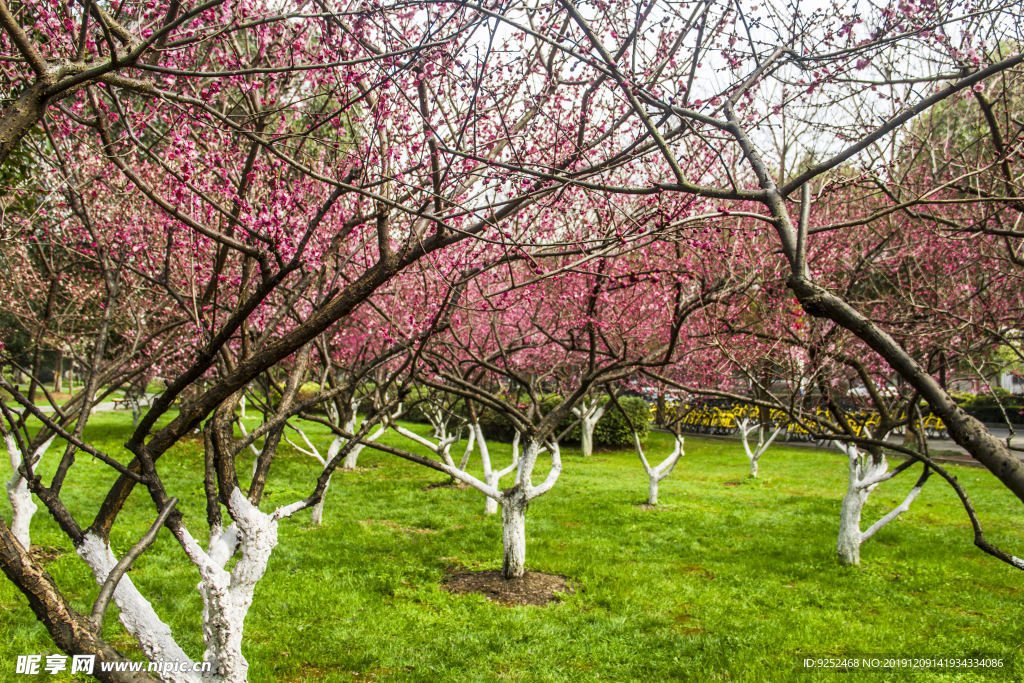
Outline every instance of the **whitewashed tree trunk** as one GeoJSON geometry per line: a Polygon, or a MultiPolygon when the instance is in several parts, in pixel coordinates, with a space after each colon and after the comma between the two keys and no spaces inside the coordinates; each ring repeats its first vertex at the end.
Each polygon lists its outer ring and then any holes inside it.
{"type": "Polygon", "coordinates": [[[502,500],[503,560],[502,573],[504,578],[509,579],[522,577],[525,572],[526,545],[525,524],[529,501],[521,487],[517,485],[502,500]]]}
{"type": "Polygon", "coordinates": [[[525,523],[526,514],[530,501],[544,494],[552,488],[560,475],[562,468],[558,444],[551,441],[545,449],[534,437],[527,437],[518,464],[515,485],[507,491],[499,493],[499,501],[502,507],[503,541],[504,556],[502,574],[505,579],[521,578],[525,572],[525,562],[526,546],[525,523]],[[544,450],[550,450],[551,454],[552,467],[545,481],[539,486],[533,487],[531,476],[539,455],[544,450]]]}
{"type": "MultiPolygon", "coordinates": [[[[12,509],[12,515],[10,527],[13,535],[27,551],[31,548],[30,524],[33,517],[38,508],[34,502],[26,480],[19,470],[22,463],[22,455],[13,433],[8,433],[4,436],[13,472],[11,479],[6,482],[7,493],[12,509]]],[[[38,464],[55,437],[51,435],[35,452],[31,461],[33,468],[38,464]]]]}
{"type": "MultiPolygon", "coordinates": [[[[494,484],[483,481],[448,462],[438,463],[440,469],[455,479],[471,486],[496,501],[502,507],[503,543],[504,552],[503,577],[509,579],[521,577],[525,571],[525,515],[530,501],[548,492],[554,486],[562,470],[560,451],[557,442],[549,442],[545,448],[536,437],[528,436],[521,453],[508,468],[494,474],[489,478],[494,484]],[[531,477],[538,457],[545,449],[551,452],[551,468],[545,480],[539,486],[533,487],[531,477]],[[506,491],[500,491],[497,487],[498,479],[515,468],[516,472],[515,485],[506,491]]],[[[443,458],[445,442],[434,444],[427,439],[394,424],[399,433],[425,446],[443,458]]],[[[473,425],[477,442],[487,446],[478,425],[473,425]]],[[[514,456],[518,451],[518,435],[514,447],[514,456]]],[[[449,442],[457,440],[457,436],[449,435],[449,442]]]]}
{"type": "MultiPolygon", "coordinates": [[[[511,465],[501,470],[494,470],[490,458],[488,447],[479,423],[474,423],[471,427],[470,435],[475,433],[482,460],[484,477],[487,484],[496,490],[500,490],[500,479],[518,467],[518,444],[520,437],[518,431],[513,442],[513,455],[511,465]]],[[[490,496],[485,496],[484,515],[496,514],[498,510],[498,500],[490,496]]]]}
{"type": "Polygon", "coordinates": [[[468,436],[467,445],[458,469],[465,471],[468,465],[470,456],[475,444],[476,434],[476,427],[471,427],[468,436]]]}
{"type": "Polygon", "coordinates": [[[252,602],[255,586],[264,574],[271,554],[277,543],[278,519],[289,514],[281,509],[268,516],[252,506],[239,489],[235,488],[229,500],[229,509],[234,522],[225,533],[211,543],[210,552],[204,552],[183,527],[179,528],[178,540],[200,572],[201,578],[198,588],[204,603],[202,618],[205,644],[204,662],[209,662],[217,680],[227,683],[246,683],[248,664],[241,650],[245,619],[252,602]],[[225,569],[226,563],[237,551],[241,554],[230,572],[225,569]]]}
{"type": "MultiPolygon", "coordinates": [[[[342,464],[342,468],[348,470],[355,470],[358,466],[358,459],[361,452],[365,446],[362,444],[356,444],[349,452],[344,459],[342,464]]],[[[376,432],[367,439],[369,440],[375,440],[374,436],[378,436],[383,433],[383,428],[378,430],[379,434],[376,432]]]]}
{"type": "MultiPolygon", "coordinates": [[[[359,461],[359,455],[366,446],[361,443],[356,443],[352,449],[341,463],[342,469],[353,470],[358,467],[359,461]]],[[[375,441],[381,437],[387,430],[387,422],[397,420],[399,415],[401,415],[401,403],[398,403],[398,407],[393,414],[389,416],[375,429],[373,434],[369,434],[364,440],[369,441],[375,441]]],[[[352,424],[346,424],[345,429],[349,434],[355,434],[355,408],[352,408],[352,424]]],[[[357,402],[354,407],[359,407],[357,402]]]]}
{"type": "Polygon", "coordinates": [[[777,428],[766,441],[764,437],[765,430],[760,429],[760,424],[756,422],[751,425],[749,419],[743,418],[739,424],[742,443],[750,464],[750,478],[756,478],[758,474],[759,464],[759,459],[768,449],[781,431],[782,425],[777,428]],[[749,434],[756,430],[758,434],[758,443],[755,449],[751,449],[749,441],[749,434]]]}
{"type": "Polygon", "coordinates": [[[879,484],[895,476],[898,472],[889,472],[887,461],[883,454],[878,460],[860,451],[855,445],[836,442],[848,457],[848,488],[841,507],[839,529],[837,537],[837,554],[841,563],[851,565],[860,565],[860,548],[862,544],[899,515],[907,511],[920,492],[930,473],[929,468],[925,467],[924,471],[906,498],[895,508],[876,522],[867,531],[861,532],[861,519],[864,507],[870,495],[879,484]]]}
{"type": "MultiPolygon", "coordinates": [[[[358,416],[357,412],[358,408],[358,402],[352,401],[350,408],[350,414],[343,427],[345,431],[351,434],[356,434],[358,416]]],[[[362,445],[356,445],[346,456],[342,464],[343,469],[353,470],[357,468],[359,454],[362,449],[362,445]]]]}
{"type": "MultiPolygon", "coordinates": [[[[120,620],[125,629],[137,640],[142,651],[150,661],[192,661],[175,641],[170,629],[155,612],[152,605],[135,587],[129,575],[125,574],[118,583],[113,594],[113,600],[120,612],[120,620]]],[[[88,531],[76,551],[92,572],[98,585],[102,585],[118,562],[108,544],[100,536],[88,531]]],[[[164,679],[173,683],[200,683],[203,679],[197,674],[190,671],[168,671],[161,673],[164,679]]]]}
{"type": "MultiPolygon", "coordinates": [[[[313,507],[311,515],[311,523],[315,525],[322,525],[323,510],[330,483],[330,477],[329,477],[321,498],[313,507]]],[[[321,464],[325,471],[329,465],[336,457],[345,442],[341,437],[335,437],[329,447],[327,455],[321,464]]]]}
{"type": "MultiPolygon", "coordinates": [[[[483,436],[478,422],[471,425],[470,430],[470,440],[475,433],[481,457],[484,479],[487,484],[497,490],[500,490],[499,485],[500,478],[493,470],[490,459],[489,450],[486,441],[483,436]]],[[[484,515],[496,514],[498,506],[496,499],[490,496],[485,496],[485,504],[484,515]]]]}
{"type": "Polygon", "coordinates": [[[656,477],[649,475],[649,491],[647,504],[654,506],[658,504],[658,491],[660,480],[656,477]]]}
{"type": "MultiPolygon", "coordinates": [[[[182,524],[174,526],[175,537],[200,572],[201,580],[197,587],[204,602],[202,615],[203,635],[206,646],[203,661],[212,665],[209,673],[168,670],[160,672],[163,678],[174,683],[247,683],[248,664],[241,651],[244,622],[253,599],[255,587],[264,574],[271,554],[277,543],[278,521],[308,506],[304,500],[277,509],[269,516],[250,504],[240,489],[234,488],[227,507],[234,522],[224,531],[217,525],[212,527],[209,548],[205,552],[182,524]],[[225,568],[236,552],[240,555],[229,573],[225,568]]],[[[113,597],[121,612],[120,618],[126,629],[137,638],[143,651],[151,661],[192,662],[174,640],[169,628],[158,617],[150,604],[137,590],[126,574],[118,581],[113,597]]],[[[90,566],[98,583],[103,583],[117,562],[107,543],[90,531],[77,550],[79,555],[90,566]]]]}
{"type": "Polygon", "coordinates": [[[675,435],[675,444],[672,453],[668,456],[656,467],[652,467],[648,461],[643,451],[638,433],[634,429],[633,436],[635,449],[649,479],[649,494],[647,504],[653,506],[658,504],[658,491],[660,481],[670,475],[680,458],[685,454],[684,447],[684,438],[680,435],[675,435]]]}
{"type": "Polygon", "coordinates": [[[861,462],[862,457],[855,446],[841,446],[847,453],[849,461],[848,470],[848,488],[842,502],[837,539],[837,552],[840,563],[858,566],[860,562],[859,548],[862,542],[860,526],[863,508],[874,486],[866,487],[860,486],[861,478],[866,471],[861,462]]]}
{"type": "Polygon", "coordinates": [[[592,455],[593,451],[593,438],[596,425],[603,415],[606,409],[605,406],[600,405],[600,401],[596,399],[588,403],[584,400],[580,405],[572,409],[573,414],[581,420],[581,452],[584,457],[588,457],[592,455]]]}

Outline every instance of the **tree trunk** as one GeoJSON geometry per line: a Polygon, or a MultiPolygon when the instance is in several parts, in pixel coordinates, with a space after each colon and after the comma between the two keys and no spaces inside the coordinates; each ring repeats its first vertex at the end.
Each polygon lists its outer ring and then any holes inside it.
{"type": "Polygon", "coordinates": [[[346,456],[343,461],[342,466],[344,469],[353,470],[357,468],[359,455],[365,446],[362,444],[356,444],[346,456]]]}
{"type": "MultiPolygon", "coordinates": [[[[342,429],[351,434],[356,434],[358,421],[357,404],[354,400],[350,400],[346,409],[345,422],[342,429]]],[[[344,469],[353,470],[357,468],[359,455],[364,446],[358,443],[346,456],[341,464],[344,469]]]]}
{"type": "Polygon", "coordinates": [[[203,618],[204,640],[207,647],[203,662],[210,662],[214,671],[224,683],[246,683],[249,664],[242,652],[244,622],[252,602],[255,587],[265,572],[272,550],[277,545],[278,522],[272,516],[263,513],[249,503],[239,489],[235,488],[230,498],[232,515],[238,526],[241,539],[241,555],[230,572],[225,571],[223,563],[204,558],[198,563],[202,580],[198,586],[204,602],[203,618]]]}
{"type": "MultiPolygon", "coordinates": [[[[323,494],[318,502],[313,506],[311,517],[311,523],[314,525],[322,525],[323,510],[327,492],[330,484],[330,476],[326,484],[323,494]]],[[[324,470],[334,459],[342,446],[343,438],[336,437],[329,448],[325,463],[324,464],[324,470]]],[[[356,446],[353,450],[361,449],[361,446],[356,446]]],[[[344,462],[348,461],[347,456],[344,462]]]]}
{"type": "MultiPolygon", "coordinates": [[[[485,496],[485,502],[484,515],[492,515],[497,513],[498,509],[498,501],[489,496],[485,496]]],[[[485,474],[485,483],[495,488],[498,488],[500,482],[494,471],[485,474]]]]}
{"type": "Polygon", "coordinates": [[[861,532],[861,518],[864,506],[871,492],[876,488],[877,484],[863,486],[865,482],[877,481],[877,477],[885,473],[889,466],[885,457],[863,454],[854,444],[842,445],[848,456],[848,488],[842,504],[837,542],[837,555],[841,563],[849,565],[859,565],[860,559],[859,550],[866,536],[861,532]]]}
{"type": "Polygon", "coordinates": [[[862,511],[869,494],[865,489],[856,489],[855,480],[851,481],[842,504],[837,542],[837,554],[841,563],[849,565],[859,565],[860,561],[859,549],[862,543],[860,526],[862,511]]]}
{"type": "Polygon", "coordinates": [[[749,476],[752,478],[756,478],[758,474],[758,464],[759,458],[755,457],[750,459],[750,472],[749,476]]]}
{"type": "Polygon", "coordinates": [[[583,457],[590,457],[593,452],[593,435],[596,422],[592,422],[588,419],[584,419],[581,424],[581,449],[583,457]]]}
{"type": "MultiPolygon", "coordinates": [[[[126,574],[119,581],[113,595],[113,600],[120,612],[120,620],[127,631],[138,640],[140,648],[150,661],[163,660],[192,661],[175,641],[169,627],[159,618],[151,604],[135,587],[130,577],[126,574]]],[[[98,585],[102,585],[118,561],[112,552],[108,543],[95,533],[88,531],[75,551],[91,570],[98,585]]],[[[164,678],[173,683],[196,683],[200,678],[190,672],[164,672],[164,678]]]]}
{"type": "Polygon", "coordinates": [[[525,572],[526,539],[525,532],[525,521],[528,502],[518,485],[510,495],[504,496],[502,502],[502,516],[504,553],[502,574],[505,579],[521,578],[525,572]]]}
{"type": "MultiPolygon", "coordinates": [[[[26,480],[21,473],[22,455],[15,438],[13,434],[9,433],[4,437],[9,456],[12,469],[12,478],[5,484],[12,509],[11,533],[27,551],[31,548],[30,524],[33,517],[38,508],[34,502],[26,480]]],[[[44,442],[35,452],[32,458],[33,467],[37,465],[54,439],[55,435],[44,442]]]]}
{"type": "Polygon", "coordinates": [[[56,393],[62,393],[63,359],[63,349],[57,350],[57,360],[55,364],[53,387],[53,391],[56,393]]]}
{"type": "Polygon", "coordinates": [[[11,479],[6,483],[6,489],[12,509],[11,533],[27,551],[30,547],[30,521],[37,509],[27,485],[27,481],[22,476],[19,470],[22,459],[21,453],[13,434],[9,432],[5,436],[5,441],[13,471],[11,479]]]}
{"type": "MultiPolygon", "coordinates": [[[[485,482],[493,488],[498,489],[500,482],[500,478],[493,468],[489,454],[489,447],[483,435],[482,430],[478,422],[470,426],[471,439],[475,439],[480,452],[485,482]]],[[[489,496],[485,496],[485,503],[484,514],[489,515],[496,514],[498,510],[498,505],[497,501],[489,496]]]]}
{"type": "Polygon", "coordinates": [[[658,494],[659,478],[653,474],[649,474],[649,491],[648,504],[653,506],[658,504],[658,494]]]}
{"type": "Polygon", "coordinates": [[[30,536],[30,523],[34,514],[38,509],[27,486],[27,481],[16,471],[12,477],[6,484],[9,499],[12,509],[11,533],[25,549],[29,549],[31,545],[30,536]]]}
{"type": "Polygon", "coordinates": [[[27,486],[27,481],[16,470],[14,474],[6,484],[9,499],[12,509],[11,533],[25,549],[29,549],[31,545],[30,538],[30,523],[34,514],[38,509],[33,500],[32,495],[27,486]]]}

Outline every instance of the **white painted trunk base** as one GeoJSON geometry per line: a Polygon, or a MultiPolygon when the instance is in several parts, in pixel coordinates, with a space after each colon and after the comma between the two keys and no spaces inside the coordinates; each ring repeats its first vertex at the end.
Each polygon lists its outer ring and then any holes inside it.
{"type": "Polygon", "coordinates": [[[657,505],[658,501],[658,491],[659,479],[653,476],[649,478],[649,488],[648,505],[657,505]]]}
{"type": "Polygon", "coordinates": [[[588,420],[583,420],[581,424],[581,453],[583,457],[590,457],[593,453],[593,434],[596,423],[592,423],[588,420]]]}
{"type": "Polygon", "coordinates": [[[684,438],[678,435],[675,436],[675,445],[673,451],[656,467],[651,466],[645,455],[640,442],[638,433],[634,430],[633,435],[635,449],[649,479],[648,505],[654,506],[658,504],[658,493],[660,481],[669,476],[681,457],[685,455],[684,444],[684,438]]]}
{"type": "Polygon", "coordinates": [[[746,417],[739,422],[741,440],[750,464],[749,477],[754,478],[758,477],[759,465],[759,460],[771,445],[782,430],[781,424],[766,441],[764,438],[764,433],[761,429],[761,425],[755,422],[752,426],[746,417]],[[749,434],[756,429],[758,433],[758,442],[756,448],[751,448],[749,440],[749,434]]]}
{"type": "Polygon", "coordinates": [[[6,483],[7,493],[12,509],[12,517],[10,527],[12,533],[25,550],[29,550],[31,546],[30,524],[33,516],[38,508],[32,499],[32,495],[28,488],[26,480],[17,473],[6,483]]]}
{"type": "Polygon", "coordinates": [[[271,553],[277,542],[277,516],[263,513],[249,503],[237,487],[230,497],[230,512],[235,522],[223,536],[211,543],[211,552],[206,554],[186,532],[179,540],[200,572],[202,579],[198,586],[204,602],[202,618],[206,649],[203,662],[209,662],[219,681],[226,683],[247,683],[248,663],[241,650],[245,617],[251,605],[255,586],[264,574],[271,553]],[[237,528],[240,556],[230,573],[223,568],[233,554],[230,536],[237,528]]]}
{"type": "Polygon", "coordinates": [[[837,540],[837,554],[841,563],[851,565],[860,565],[860,547],[862,543],[860,525],[863,508],[869,496],[869,491],[851,485],[848,489],[842,503],[837,540]]]}
{"type": "Polygon", "coordinates": [[[597,399],[589,403],[584,400],[579,406],[572,409],[573,414],[581,420],[580,428],[581,430],[581,452],[583,457],[590,457],[593,453],[593,438],[596,425],[603,415],[606,409],[603,405],[602,407],[597,399]]]}
{"type": "MultiPolygon", "coordinates": [[[[127,631],[136,638],[143,652],[149,660],[192,661],[177,644],[169,628],[156,613],[152,605],[135,587],[129,575],[125,574],[120,580],[113,594],[113,600],[120,611],[120,621],[127,631]]],[[[88,532],[76,552],[92,571],[97,584],[102,585],[118,561],[107,544],[97,535],[88,532]]],[[[198,683],[202,680],[198,674],[191,672],[169,671],[162,674],[164,679],[173,683],[198,683]]]]}
{"type": "Polygon", "coordinates": [[[926,468],[905,499],[897,506],[865,531],[861,532],[861,520],[864,507],[871,493],[879,484],[892,478],[898,472],[889,472],[887,459],[883,455],[880,460],[875,460],[867,454],[861,452],[855,445],[839,443],[839,447],[848,454],[848,488],[842,503],[837,541],[837,557],[841,563],[849,565],[860,565],[860,549],[863,543],[869,539],[882,528],[908,510],[921,491],[931,472],[926,468]]]}
{"type": "MultiPolygon", "coordinates": [[[[12,508],[12,514],[10,526],[12,533],[25,550],[31,550],[31,538],[30,529],[31,521],[38,508],[33,499],[26,480],[21,474],[22,455],[13,434],[9,433],[4,437],[12,469],[12,477],[5,484],[9,501],[12,508]]],[[[51,436],[36,451],[31,461],[34,467],[38,464],[55,437],[51,436]]]]}
{"type": "Polygon", "coordinates": [[[503,554],[503,564],[502,573],[504,578],[509,579],[522,577],[525,572],[526,542],[525,528],[526,512],[528,505],[524,495],[520,494],[505,498],[502,502],[503,554]]]}
{"type": "MultiPolygon", "coordinates": [[[[331,477],[329,475],[323,494],[318,502],[313,507],[311,515],[311,523],[314,525],[322,525],[323,510],[327,494],[330,484],[331,477]]],[[[328,466],[337,456],[342,446],[344,440],[339,437],[334,439],[329,448],[326,460],[323,464],[323,469],[326,470],[328,466]]]]}

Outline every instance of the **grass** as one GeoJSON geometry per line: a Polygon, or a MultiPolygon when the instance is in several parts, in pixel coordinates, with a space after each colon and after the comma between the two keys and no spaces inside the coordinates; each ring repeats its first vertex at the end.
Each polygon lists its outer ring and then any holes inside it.
{"type": "MultiPolygon", "coordinates": [[[[949,488],[934,476],[911,510],[863,546],[861,567],[841,567],[834,558],[834,535],[846,477],[844,458],[836,453],[774,446],[761,461],[762,480],[745,480],[747,464],[739,444],[691,438],[676,471],[662,483],[658,510],[638,509],[646,496],[647,480],[633,452],[602,452],[587,460],[565,448],[565,470],[554,491],[532,503],[527,522],[529,568],[571,576],[578,592],[547,608],[497,606],[478,596],[451,596],[438,588],[447,568],[498,569],[501,561],[500,520],[482,515],[483,497],[470,490],[423,488],[444,478],[436,472],[367,450],[360,457],[366,470],[333,478],[322,528],[310,528],[308,512],[281,523],[278,546],[248,614],[244,647],[253,683],[324,681],[524,681],[932,681],[1021,680],[1024,670],[1019,654],[1024,576],[974,549],[968,521],[949,488]],[[1008,667],[990,672],[801,672],[796,661],[812,655],[1001,655],[1008,667]]],[[[198,576],[165,530],[135,566],[129,576],[151,600],[191,657],[202,657],[198,576]]],[[[1018,501],[984,470],[951,467],[970,491],[991,540],[1017,554],[1024,545],[1024,513],[1018,501]]],[[[13,672],[16,654],[54,652],[54,645],[11,583],[0,584],[0,670],[13,672]]],[[[201,484],[201,441],[188,439],[161,460],[161,473],[194,535],[201,538],[205,515],[201,484]]],[[[44,510],[33,521],[33,542],[65,551],[46,567],[79,610],[88,610],[99,589],[44,510]]],[[[317,464],[284,444],[273,469],[264,510],[291,502],[311,489],[317,464]]],[[[65,487],[70,509],[88,521],[112,477],[108,468],[81,455],[65,487]]],[[[111,538],[118,555],[133,543],[153,519],[152,504],[136,490],[111,538]]],[[[100,413],[86,434],[92,442],[120,458],[131,420],[125,414],[100,413]]],[[[869,523],[905,494],[917,475],[912,473],[883,486],[871,498],[864,518],[869,523]]],[[[110,609],[104,636],[132,657],[142,657],[110,609]]],[[[652,433],[647,444],[650,457],[670,450],[669,435],[652,433]]],[[[508,445],[490,444],[496,464],[508,463],[508,445]]],[[[310,424],[307,433],[326,450],[325,432],[310,424]]],[[[37,680],[71,680],[65,673],[37,680]]],[[[5,498],[0,513],[10,517],[5,498]]]]}
{"type": "MultiPolygon", "coordinates": [[[[76,383],[73,393],[63,392],[54,392],[48,383],[45,387],[58,405],[62,406],[82,390],[82,383],[76,383]]],[[[49,406],[52,405],[41,387],[38,388],[34,403],[37,406],[49,406]]],[[[102,402],[108,402],[125,397],[123,391],[116,391],[104,397],[102,402]]],[[[13,402],[13,396],[5,390],[0,389],[0,397],[10,402],[13,402]]],[[[25,384],[18,387],[22,392],[28,392],[28,385],[25,384]]],[[[20,403],[17,408],[21,408],[20,403]]]]}

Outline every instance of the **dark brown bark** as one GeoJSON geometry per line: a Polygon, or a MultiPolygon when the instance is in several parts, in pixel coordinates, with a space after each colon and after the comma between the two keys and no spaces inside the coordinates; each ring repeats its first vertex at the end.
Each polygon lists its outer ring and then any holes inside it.
{"type": "Polygon", "coordinates": [[[54,366],[54,370],[53,389],[54,393],[62,393],[62,383],[64,360],[64,353],[63,349],[57,349],[57,359],[54,366]]]}
{"type": "Polygon", "coordinates": [[[47,102],[44,93],[48,87],[48,82],[38,81],[25,89],[14,103],[10,105],[0,118],[0,164],[5,163],[6,159],[30,130],[40,121],[46,110],[47,102]]]}

